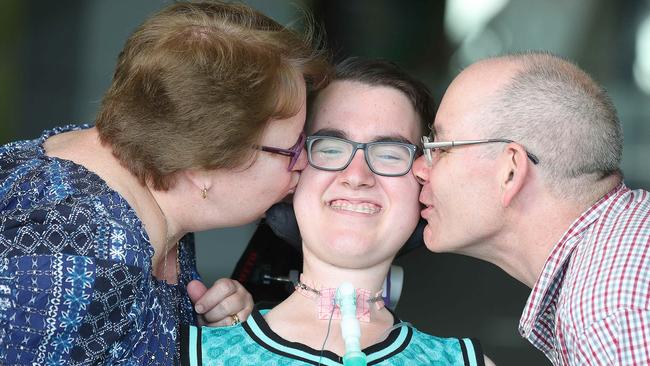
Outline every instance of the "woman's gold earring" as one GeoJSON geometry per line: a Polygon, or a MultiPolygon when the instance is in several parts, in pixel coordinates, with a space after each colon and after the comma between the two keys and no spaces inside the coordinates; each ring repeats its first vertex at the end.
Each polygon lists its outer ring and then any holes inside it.
{"type": "Polygon", "coordinates": [[[207,198],[207,188],[204,187],[201,192],[202,194],[202,198],[205,199],[207,198]]]}

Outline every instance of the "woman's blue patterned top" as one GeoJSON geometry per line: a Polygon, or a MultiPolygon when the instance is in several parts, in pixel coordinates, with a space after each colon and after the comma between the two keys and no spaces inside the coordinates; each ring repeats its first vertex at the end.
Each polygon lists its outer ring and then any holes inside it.
{"type": "Polygon", "coordinates": [[[0,364],[75,365],[104,364],[117,365],[173,365],[178,357],[178,323],[195,324],[195,317],[186,290],[187,282],[198,277],[195,265],[193,236],[188,235],[181,240],[179,281],[175,286],[156,279],[152,273],[153,248],[139,218],[123,197],[113,190],[97,175],[70,161],[46,156],[42,144],[49,136],[89,126],[67,126],[44,132],[40,139],[14,142],[0,147],[0,364]]]}

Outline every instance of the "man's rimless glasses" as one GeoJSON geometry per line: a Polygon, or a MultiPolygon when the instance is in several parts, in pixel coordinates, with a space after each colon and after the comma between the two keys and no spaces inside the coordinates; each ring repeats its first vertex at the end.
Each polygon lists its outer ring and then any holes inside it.
{"type": "MultiPolygon", "coordinates": [[[[422,140],[424,155],[428,165],[432,167],[433,163],[432,153],[437,149],[447,149],[460,146],[481,144],[490,143],[513,143],[514,141],[507,139],[491,139],[469,140],[446,141],[434,142],[430,141],[429,136],[423,136],[422,140]]],[[[539,159],[533,154],[526,150],[527,157],[536,165],[539,163],[539,159]]]]}

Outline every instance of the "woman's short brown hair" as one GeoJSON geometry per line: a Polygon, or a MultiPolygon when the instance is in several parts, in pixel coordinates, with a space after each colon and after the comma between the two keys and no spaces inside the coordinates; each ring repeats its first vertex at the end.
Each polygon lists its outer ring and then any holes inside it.
{"type": "Polygon", "coordinates": [[[167,190],[173,185],[174,173],[187,168],[213,169],[238,167],[250,159],[256,151],[250,147],[256,144],[269,120],[289,118],[298,112],[302,102],[301,94],[305,81],[309,90],[323,85],[329,72],[329,65],[323,51],[314,48],[313,26],[303,35],[288,29],[248,6],[218,2],[198,3],[178,3],[167,7],[144,22],[129,38],[119,56],[112,84],[105,95],[96,122],[101,141],[111,146],[114,154],[142,183],[149,182],[156,189],[167,190]]]}

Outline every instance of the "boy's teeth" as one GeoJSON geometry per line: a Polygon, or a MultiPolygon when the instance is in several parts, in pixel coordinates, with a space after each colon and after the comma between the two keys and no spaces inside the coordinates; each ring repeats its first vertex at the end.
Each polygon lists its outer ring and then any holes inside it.
{"type": "Polygon", "coordinates": [[[369,203],[363,203],[355,204],[345,201],[334,201],[329,205],[334,209],[361,213],[374,214],[380,212],[380,208],[376,205],[369,203]]]}

